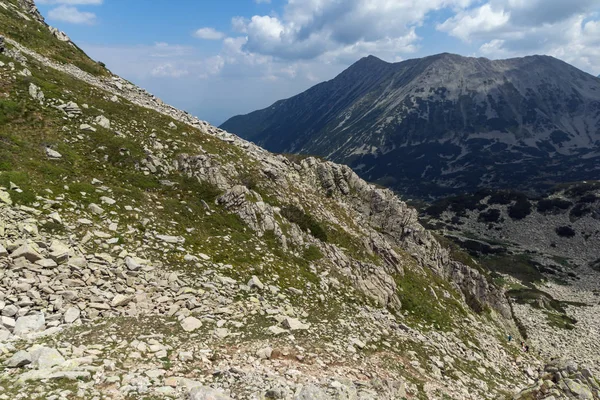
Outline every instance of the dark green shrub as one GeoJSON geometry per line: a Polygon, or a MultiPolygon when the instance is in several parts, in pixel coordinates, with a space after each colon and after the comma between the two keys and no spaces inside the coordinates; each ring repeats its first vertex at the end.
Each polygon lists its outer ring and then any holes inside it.
{"type": "Polygon", "coordinates": [[[309,232],[316,238],[324,242],[327,242],[327,234],[325,230],[314,217],[306,213],[301,209],[294,205],[287,205],[281,209],[281,215],[287,219],[291,222],[296,224],[303,230],[309,232]]]}
{"type": "Polygon", "coordinates": [[[555,198],[556,199],[544,199],[539,201],[537,205],[537,211],[541,213],[545,213],[556,212],[567,209],[573,205],[573,203],[567,200],[555,198]]]}
{"type": "Polygon", "coordinates": [[[511,218],[516,220],[520,220],[525,218],[531,213],[532,205],[526,197],[522,197],[517,200],[515,204],[511,205],[508,209],[508,213],[511,218]]]}
{"type": "Polygon", "coordinates": [[[559,236],[569,238],[573,237],[577,234],[576,233],[571,227],[567,226],[563,226],[561,227],[557,227],[555,231],[559,236]]]}
{"type": "Polygon", "coordinates": [[[591,214],[591,210],[586,204],[580,203],[576,204],[570,212],[570,217],[575,218],[579,218],[587,214],[591,214]]]}
{"type": "Polygon", "coordinates": [[[304,250],[303,254],[303,258],[308,261],[315,261],[320,259],[324,257],[322,253],[318,247],[314,245],[310,245],[304,250]]]}
{"type": "Polygon", "coordinates": [[[490,223],[497,222],[500,220],[501,212],[499,209],[490,209],[488,210],[480,213],[478,217],[478,222],[483,222],[490,223]]]}

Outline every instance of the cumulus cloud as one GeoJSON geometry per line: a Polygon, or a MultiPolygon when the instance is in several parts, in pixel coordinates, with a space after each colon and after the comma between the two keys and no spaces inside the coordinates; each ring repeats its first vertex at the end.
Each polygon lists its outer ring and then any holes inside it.
{"type": "Polygon", "coordinates": [[[49,11],[48,16],[50,20],[54,20],[59,21],[76,24],[93,24],[96,20],[96,15],[91,12],[83,12],[72,6],[63,5],[49,11]]]}
{"type": "Polygon", "coordinates": [[[247,51],[289,60],[307,60],[355,49],[358,57],[362,48],[369,48],[376,52],[381,45],[385,52],[408,53],[414,51],[414,45],[418,38],[414,33],[416,27],[421,26],[430,12],[448,7],[464,7],[470,5],[471,0],[430,0],[426,1],[404,0],[348,0],[343,2],[338,0],[288,0],[282,16],[272,15],[257,15],[247,19],[239,17],[232,20],[234,30],[247,34],[247,42],[243,48],[247,51]]]}
{"type": "Polygon", "coordinates": [[[169,77],[178,78],[189,74],[188,70],[181,68],[179,68],[175,65],[171,63],[165,63],[157,66],[152,69],[151,75],[157,77],[169,77]]]}
{"type": "Polygon", "coordinates": [[[194,36],[201,39],[210,40],[220,40],[224,38],[225,34],[214,29],[214,28],[209,27],[205,27],[199,29],[194,32],[194,36]]]}
{"type": "Polygon", "coordinates": [[[500,58],[533,54],[548,54],[558,57],[583,69],[591,71],[596,70],[600,64],[600,21],[598,15],[600,4],[594,0],[498,0],[490,0],[471,8],[461,10],[452,17],[437,25],[437,29],[456,37],[468,43],[478,43],[480,54],[494,58],[500,58]]]}

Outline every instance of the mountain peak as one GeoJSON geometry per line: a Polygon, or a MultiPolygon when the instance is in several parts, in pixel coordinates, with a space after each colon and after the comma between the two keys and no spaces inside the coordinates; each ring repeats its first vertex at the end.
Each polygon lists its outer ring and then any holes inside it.
{"type": "Polygon", "coordinates": [[[298,152],[327,156],[334,161],[350,164],[365,179],[379,182],[417,197],[438,196],[476,189],[483,181],[490,181],[499,188],[521,184],[542,189],[549,183],[547,177],[553,175],[557,182],[595,178],[596,145],[600,139],[600,115],[585,112],[600,102],[600,84],[595,78],[556,58],[540,55],[502,60],[468,57],[449,52],[390,64],[372,56],[363,58],[335,78],[271,108],[261,118],[261,110],[252,114],[253,122],[237,116],[221,126],[273,151],[298,152]],[[573,165],[559,174],[551,171],[559,158],[566,165],[573,165]],[[486,173],[489,162],[497,163],[492,180],[486,173]],[[590,155],[581,162],[581,153],[590,155]],[[423,186],[423,178],[427,178],[430,184],[423,186]]]}

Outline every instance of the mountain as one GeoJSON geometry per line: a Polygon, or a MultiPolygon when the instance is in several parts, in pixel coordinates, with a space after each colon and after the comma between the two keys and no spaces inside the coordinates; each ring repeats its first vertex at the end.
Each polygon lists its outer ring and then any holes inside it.
{"type": "Polygon", "coordinates": [[[471,58],[450,54],[441,54],[397,63],[387,63],[371,55],[360,60],[332,80],[319,84],[292,98],[280,101],[265,109],[229,119],[221,127],[275,152],[312,154],[349,165],[364,179],[390,187],[404,194],[425,198],[472,191],[480,187],[535,189],[547,188],[554,183],[596,178],[600,170],[600,80],[552,57],[538,56],[493,61],[483,58],[471,58]]]}
{"type": "MultiPolygon", "coordinates": [[[[509,275],[497,275],[420,224],[417,212],[389,190],[367,183],[346,166],[310,157],[276,155],[173,107],[93,61],[64,34],[48,26],[31,0],[0,0],[0,399],[299,399],[481,399],[582,396],[598,399],[598,362],[588,368],[573,361],[594,359],[600,352],[577,343],[565,357],[551,362],[539,352],[568,341],[567,328],[590,333],[598,328],[571,320],[574,295],[563,281],[563,296],[529,303],[528,289],[509,275]],[[537,322],[538,329],[528,332],[519,318],[537,322]],[[532,351],[524,352],[517,343],[527,339],[532,351]],[[519,289],[522,296],[506,294],[519,289]]],[[[585,307],[595,313],[595,303],[585,307]]]]}

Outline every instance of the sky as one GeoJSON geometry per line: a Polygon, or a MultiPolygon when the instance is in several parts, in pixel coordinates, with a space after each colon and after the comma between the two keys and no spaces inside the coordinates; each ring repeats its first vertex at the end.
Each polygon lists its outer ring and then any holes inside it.
{"type": "Polygon", "coordinates": [[[552,55],[594,75],[600,74],[600,0],[36,0],[37,5],[49,24],[66,32],[74,42],[96,60],[102,61],[115,73],[137,84],[169,103],[216,125],[235,115],[267,107],[277,100],[293,96],[320,82],[331,79],[362,57],[372,54],[390,63],[445,52],[496,59],[536,54],[552,55]]]}

